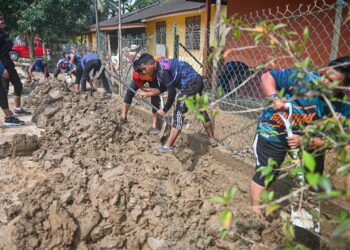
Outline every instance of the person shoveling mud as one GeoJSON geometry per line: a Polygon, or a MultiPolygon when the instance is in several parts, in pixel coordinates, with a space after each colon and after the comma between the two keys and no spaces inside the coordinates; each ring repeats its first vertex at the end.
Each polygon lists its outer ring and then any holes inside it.
{"type": "Polygon", "coordinates": [[[142,92],[138,94],[142,97],[151,97],[151,103],[155,108],[152,107],[152,123],[151,127],[148,131],[152,134],[157,134],[160,132],[158,128],[157,123],[158,117],[157,112],[159,109],[161,100],[159,95],[167,90],[166,89],[165,86],[159,84],[156,78],[145,75],[134,71],[133,74],[133,80],[129,86],[124,98],[124,102],[121,115],[121,120],[123,123],[127,122],[127,116],[129,108],[132,102],[133,97],[134,97],[137,90],[141,88],[142,92]],[[145,86],[146,81],[150,85],[145,86]]]}
{"type": "MultiPolygon", "coordinates": [[[[163,58],[157,61],[150,54],[143,54],[134,63],[134,71],[156,78],[160,85],[166,87],[168,91],[168,99],[163,108],[157,111],[158,114],[164,116],[171,107],[175,100],[176,94],[176,89],[180,90],[179,98],[196,95],[197,93],[201,95],[204,87],[203,78],[187,63],[183,61],[175,59],[165,59],[163,58]]],[[[159,152],[174,152],[174,146],[175,141],[179,135],[183,125],[185,113],[188,111],[184,100],[178,98],[173,116],[173,122],[171,131],[166,143],[159,148],[159,152]]],[[[217,146],[217,142],[214,136],[213,126],[206,111],[203,112],[205,120],[203,124],[209,138],[209,141],[212,146],[217,146]]]]}
{"type": "MultiPolygon", "coordinates": [[[[103,86],[105,90],[107,96],[111,96],[112,94],[111,90],[110,89],[109,83],[107,79],[105,74],[105,70],[102,64],[101,60],[97,54],[87,54],[82,58],[81,62],[81,66],[83,70],[81,81],[81,91],[84,95],[86,92],[86,81],[90,79],[89,74],[92,70],[93,72],[93,79],[95,79],[102,78],[103,86]]],[[[93,88],[93,86],[90,87],[93,88]]]]}

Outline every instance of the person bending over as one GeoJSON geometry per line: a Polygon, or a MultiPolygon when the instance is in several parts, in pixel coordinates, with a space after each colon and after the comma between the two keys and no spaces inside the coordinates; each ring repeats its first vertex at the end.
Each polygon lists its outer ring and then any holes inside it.
{"type": "MultiPolygon", "coordinates": [[[[301,135],[294,132],[300,130],[300,125],[306,125],[329,114],[330,116],[330,111],[324,99],[320,97],[304,98],[299,97],[293,98],[293,95],[305,92],[307,89],[305,82],[309,85],[312,79],[318,79],[321,77],[320,81],[328,85],[335,81],[339,81],[342,86],[350,86],[350,57],[347,56],[331,61],[327,70],[322,76],[313,72],[309,72],[301,83],[296,77],[297,73],[297,69],[292,69],[272,70],[262,75],[261,82],[263,91],[266,96],[273,100],[272,107],[265,109],[262,113],[258,121],[257,132],[254,143],[254,149],[256,157],[256,170],[260,168],[268,165],[268,159],[272,158],[278,163],[274,172],[274,181],[279,173],[278,169],[282,164],[289,149],[300,148],[301,135]],[[292,104],[293,114],[291,118],[292,130],[294,131],[293,136],[287,138],[286,128],[283,122],[278,115],[278,111],[288,110],[286,104],[288,102],[292,104]],[[285,90],[283,98],[279,97],[278,92],[283,89],[285,90]]],[[[261,213],[259,206],[259,201],[260,195],[271,183],[267,187],[265,184],[265,179],[258,170],[252,177],[251,184],[251,201],[254,212],[261,213]]],[[[346,117],[350,117],[350,105],[333,101],[332,105],[335,111],[346,117]]],[[[322,174],[324,167],[324,152],[315,156],[316,165],[316,172],[322,174]]],[[[313,138],[309,143],[309,148],[319,148],[323,146],[323,141],[319,138],[313,138]]],[[[344,96],[344,92],[340,90],[335,90],[335,95],[341,100],[344,96]]]]}
{"type": "MultiPolygon", "coordinates": [[[[203,78],[186,62],[175,59],[160,59],[158,63],[150,54],[142,54],[139,59],[134,62],[134,70],[152,77],[156,78],[159,84],[166,87],[168,92],[168,99],[164,106],[164,108],[157,111],[158,115],[165,115],[171,107],[175,100],[176,94],[176,89],[180,89],[179,98],[177,101],[173,117],[172,129],[166,143],[159,148],[160,152],[174,152],[174,144],[181,131],[183,125],[185,113],[188,111],[184,100],[179,100],[183,97],[187,97],[202,93],[204,86],[203,78]]],[[[203,124],[208,135],[210,144],[213,146],[217,146],[217,142],[214,137],[213,127],[210,119],[206,111],[203,112],[205,121],[203,124]]]]}
{"type": "Polygon", "coordinates": [[[35,80],[34,79],[33,71],[41,72],[44,73],[45,79],[48,79],[49,77],[49,73],[48,66],[46,62],[43,58],[39,57],[37,57],[31,64],[29,67],[28,72],[29,81],[35,80]]]}
{"type": "MultiPolygon", "coordinates": [[[[167,90],[164,85],[160,85],[155,77],[150,77],[144,74],[133,71],[133,79],[131,82],[124,98],[124,102],[121,117],[123,123],[127,122],[127,117],[128,111],[136,92],[140,89],[143,91],[139,95],[146,97],[151,97],[151,104],[158,109],[160,108],[160,99],[159,95],[167,90]],[[145,86],[145,83],[148,83],[148,86],[145,86]]],[[[151,127],[148,131],[152,134],[158,134],[159,130],[157,126],[157,122],[158,118],[157,111],[156,109],[152,107],[152,123],[151,127]]]]}
{"type": "Polygon", "coordinates": [[[93,76],[95,76],[97,72],[101,75],[98,77],[102,77],[103,86],[108,96],[112,95],[109,85],[108,81],[105,74],[105,70],[103,69],[102,68],[102,72],[99,72],[102,66],[102,62],[97,54],[87,54],[81,59],[81,64],[83,71],[81,82],[81,91],[82,93],[86,93],[86,81],[89,80],[89,74],[93,69],[93,76]]]}

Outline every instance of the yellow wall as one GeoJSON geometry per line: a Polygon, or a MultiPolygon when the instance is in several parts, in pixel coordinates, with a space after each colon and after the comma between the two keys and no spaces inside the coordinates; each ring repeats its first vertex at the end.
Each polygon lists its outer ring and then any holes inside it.
{"type": "MultiPolygon", "coordinates": [[[[173,31],[174,27],[174,23],[176,23],[177,32],[181,44],[185,45],[185,31],[186,27],[185,22],[186,17],[198,16],[199,14],[201,17],[201,29],[200,46],[200,50],[190,50],[193,55],[202,63],[203,53],[205,21],[205,10],[201,11],[201,12],[183,15],[164,17],[166,18],[161,18],[147,22],[146,33],[147,39],[148,37],[147,51],[155,56],[156,50],[156,23],[164,21],[166,22],[166,56],[172,59],[174,51],[174,35],[173,31]]],[[[183,48],[179,48],[179,55],[180,59],[186,60],[194,66],[198,66],[196,69],[199,70],[199,66],[194,60],[188,54],[183,48]]],[[[213,44],[214,22],[216,6],[212,4],[211,11],[211,21],[210,46],[214,45],[213,44]]],[[[221,13],[226,16],[226,6],[222,6],[221,13]]]]}
{"type": "Polygon", "coordinates": [[[87,34],[86,39],[86,43],[88,48],[91,49],[96,49],[97,45],[96,38],[96,33],[95,32],[87,34]],[[90,36],[92,36],[92,44],[90,41],[90,36]]]}

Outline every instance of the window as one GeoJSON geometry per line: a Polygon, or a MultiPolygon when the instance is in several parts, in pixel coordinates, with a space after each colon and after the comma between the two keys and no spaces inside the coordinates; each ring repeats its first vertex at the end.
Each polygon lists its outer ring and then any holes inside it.
{"type": "Polygon", "coordinates": [[[164,21],[162,22],[157,22],[156,25],[156,44],[161,44],[166,45],[166,22],[164,21]]]}
{"type": "Polygon", "coordinates": [[[199,50],[200,48],[200,16],[193,16],[195,17],[190,17],[186,18],[186,36],[185,40],[186,44],[186,48],[192,50],[199,50]]]}

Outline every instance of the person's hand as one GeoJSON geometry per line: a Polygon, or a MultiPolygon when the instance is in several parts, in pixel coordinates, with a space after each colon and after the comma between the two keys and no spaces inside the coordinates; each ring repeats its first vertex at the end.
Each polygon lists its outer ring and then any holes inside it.
{"type": "Polygon", "coordinates": [[[314,149],[322,147],[324,144],[324,140],[320,139],[322,138],[317,137],[314,137],[310,138],[309,148],[310,147],[312,149],[314,149]]]}
{"type": "Polygon", "coordinates": [[[157,111],[157,115],[158,114],[162,116],[163,116],[167,113],[162,109],[160,109],[157,111]]]}
{"type": "Polygon", "coordinates": [[[9,72],[5,69],[2,76],[3,78],[8,79],[9,77],[9,72]]]}
{"type": "Polygon", "coordinates": [[[274,110],[279,111],[287,109],[286,102],[287,104],[287,99],[285,98],[277,98],[273,101],[272,106],[274,110]]]}
{"type": "Polygon", "coordinates": [[[140,98],[144,97],[148,97],[147,96],[146,92],[139,92],[135,95],[138,97],[142,97],[140,98]]]}
{"type": "Polygon", "coordinates": [[[301,137],[300,135],[294,134],[293,135],[287,138],[289,147],[293,149],[298,148],[300,147],[301,137]]]}

